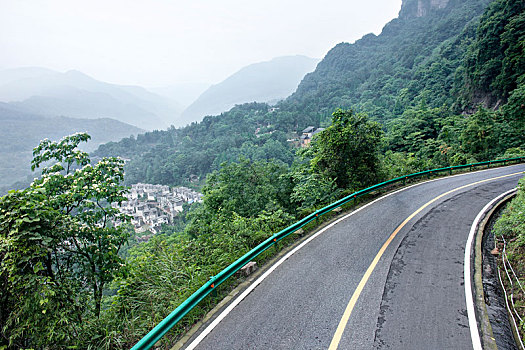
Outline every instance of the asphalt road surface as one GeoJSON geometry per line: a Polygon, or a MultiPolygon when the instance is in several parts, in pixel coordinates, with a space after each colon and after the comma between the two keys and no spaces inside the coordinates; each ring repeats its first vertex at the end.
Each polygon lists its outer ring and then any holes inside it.
{"type": "Polygon", "coordinates": [[[274,270],[245,298],[225,316],[198,344],[194,342],[200,331],[187,344],[187,348],[206,349],[388,349],[473,349],[466,307],[463,275],[465,247],[470,228],[476,216],[485,205],[500,194],[515,187],[525,171],[525,164],[512,166],[485,170],[439,179],[413,186],[377,200],[326,230],[296,252],[274,270]]]}

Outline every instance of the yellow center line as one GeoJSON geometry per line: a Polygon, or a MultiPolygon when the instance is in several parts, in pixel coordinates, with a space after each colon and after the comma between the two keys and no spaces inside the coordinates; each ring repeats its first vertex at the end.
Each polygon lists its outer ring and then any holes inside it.
{"type": "Polygon", "coordinates": [[[441,198],[459,190],[482,183],[507,177],[518,175],[524,172],[518,172],[511,174],[505,175],[487,179],[468,184],[451,190],[440,195],[434,198],[422,206],[405,219],[393,232],[381,248],[366,271],[351,298],[340,321],[329,347],[329,350],[335,350],[337,349],[353,309],[361,293],[369,278],[383,254],[389,245],[403,227],[419,213],[427,207],[441,198]]]}

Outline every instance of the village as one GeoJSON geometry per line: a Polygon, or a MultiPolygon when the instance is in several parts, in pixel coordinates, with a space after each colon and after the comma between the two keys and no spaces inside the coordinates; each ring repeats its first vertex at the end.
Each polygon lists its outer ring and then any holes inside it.
{"type": "MultiPolygon", "coordinates": [[[[164,224],[172,224],[178,213],[182,212],[184,203],[190,204],[202,201],[203,194],[186,187],[179,187],[171,188],[166,185],[159,185],[138,183],[132,185],[125,202],[124,200],[118,208],[123,213],[131,216],[131,221],[137,233],[145,233],[148,231],[154,234],[158,233],[164,224]]],[[[290,142],[295,143],[296,147],[308,147],[313,136],[325,129],[310,126],[303,130],[299,137],[288,140],[290,142]]],[[[259,132],[260,128],[255,132],[256,136],[260,136],[259,132]]]]}
{"type": "Polygon", "coordinates": [[[309,126],[302,131],[300,136],[294,137],[286,140],[290,143],[294,145],[294,147],[299,147],[304,148],[309,147],[312,140],[313,136],[325,130],[324,128],[317,128],[313,126],[309,126]]]}
{"type": "Polygon", "coordinates": [[[203,194],[197,192],[187,187],[177,187],[170,189],[170,186],[138,183],[139,184],[133,184],[127,196],[128,200],[122,202],[119,208],[121,212],[132,217],[131,222],[134,226],[136,233],[142,233],[148,231],[154,234],[159,232],[163,224],[171,224],[178,213],[182,212],[184,202],[189,204],[202,201],[203,194]]]}

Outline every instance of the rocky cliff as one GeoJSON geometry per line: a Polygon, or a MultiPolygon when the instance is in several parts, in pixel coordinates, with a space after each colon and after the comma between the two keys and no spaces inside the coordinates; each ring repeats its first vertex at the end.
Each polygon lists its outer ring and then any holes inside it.
{"type": "Polygon", "coordinates": [[[433,10],[437,10],[445,8],[449,4],[450,0],[403,0],[402,5],[399,15],[400,18],[421,17],[426,16],[429,12],[433,10]]]}

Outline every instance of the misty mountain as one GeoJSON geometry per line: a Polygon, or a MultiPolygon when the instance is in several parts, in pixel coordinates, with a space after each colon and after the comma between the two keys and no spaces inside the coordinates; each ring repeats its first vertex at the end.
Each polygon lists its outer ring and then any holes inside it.
{"type": "Polygon", "coordinates": [[[0,100],[9,104],[26,113],[50,116],[61,115],[76,118],[111,118],[149,130],[163,128],[172,125],[181,125],[176,121],[182,108],[174,101],[151,92],[143,88],[135,86],[124,86],[106,83],[94,79],[78,71],[70,71],[62,73],[42,68],[19,68],[0,71],[0,100]]]}
{"type": "MultiPolygon", "coordinates": [[[[498,56],[498,62],[515,62],[510,57],[524,57],[520,36],[521,22],[505,18],[512,15],[506,2],[518,4],[518,0],[497,0],[491,3],[499,5],[482,16],[490,0],[404,0],[399,17],[386,24],[380,35],[368,34],[353,43],[341,43],[331,49],[313,72],[306,75],[293,95],[275,105],[278,110],[265,103],[249,103],[238,105],[227,112],[214,116],[206,116],[202,121],[183,128],[152,132],[137,137],[103,145],[95,153],[100,156],[119,155],[132,159],[126,164],[126,181],[176,185],[185,184],[195,175],[202,179],[226,161],[236,161],[240,158],[255,160],[277,159],[290,164],[289,141],[302,134],[302,130],[308,126],[325,127],[330,126],[332,113],[338,108],[353,109],[367,114],[372,119],[383,123],[390,140],[399,140],[400,147],[392,141],[392,151],[405,151],[404,142],[411,145],[421,159],[435,159],[434,168],[465,161],[461,152],[455,154],[449,149],[462,149],[469,143],[461,141],[462,128],[449,125],[451,116],[455,114],[459,122],[463,122],[463,98],[472,101],[468,89],[475,88],[477,79],[493,92],[493,86],[485,81],[489,78],[506,83],[509,92],[519,81],[523,86],[523,70],[511,70],[502,65],[499,69],[492,58],[498,56]],[[504,29],[509,40],[505,43],[496,39],[504,29]],[[496,80],[500,72],[511,73],[510,79],[496,80]],[[515,48],[506,53],[499,45],[515,48]]],[[[524,141],[517,127],[514,140],[500,147],[515,147],[524,141]]]]}
{"type": "Polygon", "coordinates": [[[48,117],[25,112],[9,104],[0,103],[0,187],[10,185],[15,182],[23,179],[30,174],[30,162],[32,158],[32,150],[42,139],[47,138],[53,140],[58,140],[65,136],[78,132],[88,132],[92,138],[88,143],[82,145],[82,149],[89,152],[94,150],[101,144],[111,141],[117,141],[123,138],[138,134],[145,131],[131,125],[109,118],[89,119],[79,119],[63,117],[48,117]]]}
{"type": "Polygon", "coordinates": [[[181,82],[183,83],[178,83],[167,86],[148,88],[148,90],[174,101],[180,106],[184,109],[188,107],[192,103],[208,88],[210,87],[210,83],[198,82],[181,82]]]}
{"type": "Polygon", "coordinates": [[[181,114],[181,120],[187,122],[200,120],[207,115],[215,115],[230,110],[234,105],[249,102],[266,102],[273,103],[285,98],[295,91],[299,83],[306,73],[311,72],[320,60],[298,55],[275,58],[270,61],[252,64],[243,68],[222,82],[209,88],[181,114]]]}

